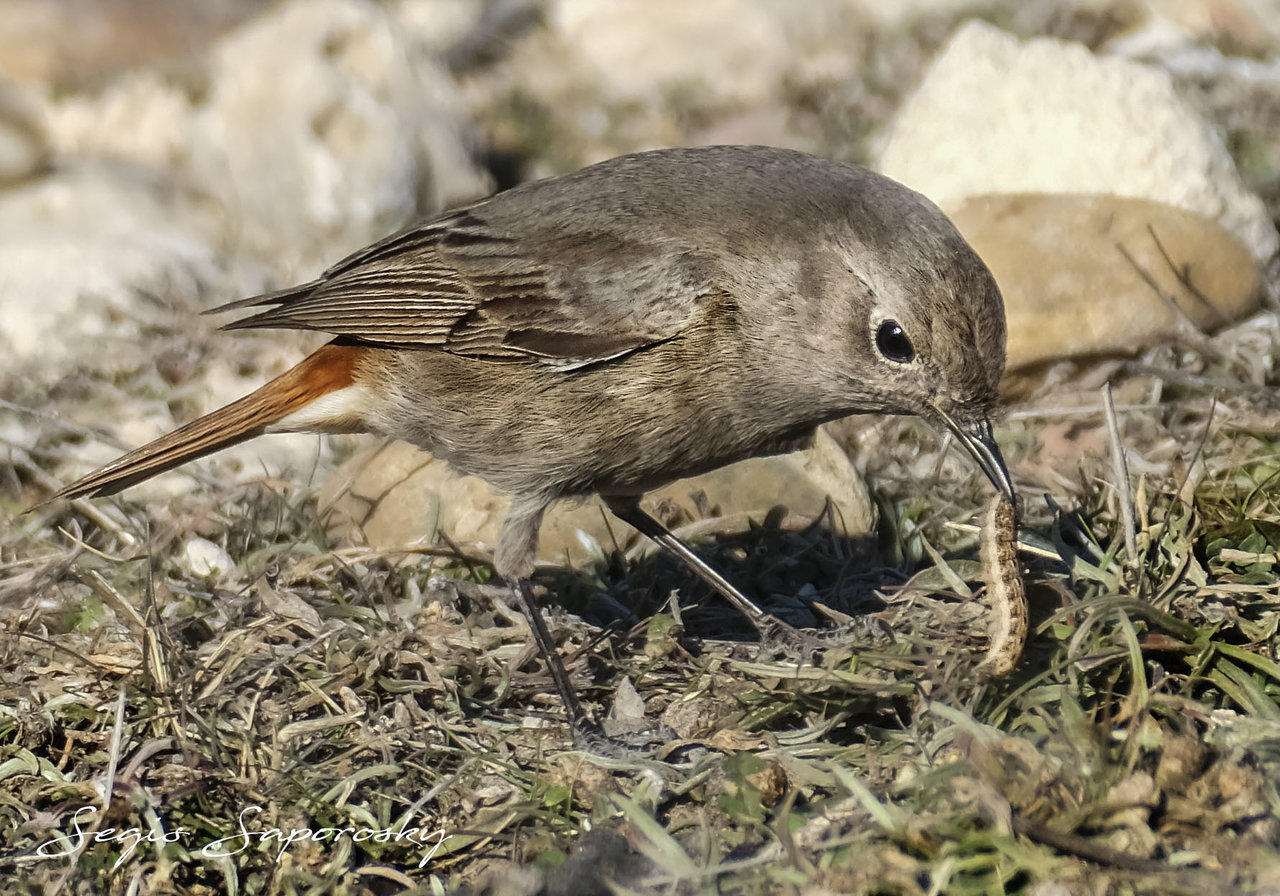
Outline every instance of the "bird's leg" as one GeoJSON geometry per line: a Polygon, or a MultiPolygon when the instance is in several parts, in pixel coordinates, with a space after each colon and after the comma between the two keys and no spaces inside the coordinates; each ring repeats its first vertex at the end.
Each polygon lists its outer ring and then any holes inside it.
{"type": "MultiPolygon", "coordinates": [[[[652,738],[632,743],[606,734],[589,720],[579,701],[541,613],[541,609],[527,580],[518,577],[513,588],[518,594],[531,628],[539,652],[547,666],[555,687],[564,705],[569,722],[575,747],[598,756],[616,760],[633,761],[648,755],[645,745],[652,742],[652,738]]],[[[659,734],[659,741],[670,740],[675,736],[663,726],[659,734]]]]}
{"type": "Polygon", "coordinates": [[[594,731],[586,715],[571,684],[568,673],[561,659],[541,613],[541,609],[527,580],[518,577],[513,588],[520,600],[532,631],[539,653],[546,664],[556,689],[565,707],[575,742],[585,735],[594,731]]]}
{"type": "Polygon", "coordinates": [[[538,651],[547,667],[556,691],[563,703],[575,746],[585,751],[611,758],[633,758],[634,752],[629,746],[606,736],[587,717],[572,685],[567,671],[556,649],[528,580],[534,567],[539,525],[547,504],[543,496],[536,495],[514,499],[504,522],[495,554],[495,566],[511,586],[524,610],[538,651]]]}
{"type": "Polygon", "coordinates": [[[805,640],[798,630],[767,612],[736,588],[702,559],[686,544],[640,507],[638,497],[601,497],[616,516],[656,543],[714,589],[747,619],[765,640],[781,640],[785,642],[800,642],[805,640]]]}

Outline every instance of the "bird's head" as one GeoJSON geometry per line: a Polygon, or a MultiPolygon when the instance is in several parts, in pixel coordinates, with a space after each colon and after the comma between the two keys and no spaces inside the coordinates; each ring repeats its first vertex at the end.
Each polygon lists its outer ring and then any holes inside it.
{"type": "Polygon", "coordinates": [[[947,429],[966,448],[999,491],[1013,499],[1012,481],[992,434],[991,420],[1005,363],[1006,321],[1001,293],[989,269],[937,207],[922,196],[886,179],[878,178],[859,192],[880,191],[878,202],[860,201],[847,220],[849,224],[829,242],[834,248],[821,288],[844,293],[840,304],[851,316],[843,322],[848,385],[878,411],[917,414],[947,429]]]}

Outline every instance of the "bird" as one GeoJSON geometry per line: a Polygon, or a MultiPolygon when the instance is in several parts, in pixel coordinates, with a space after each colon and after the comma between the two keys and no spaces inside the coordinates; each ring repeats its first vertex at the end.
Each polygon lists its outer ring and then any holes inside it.
{"type": "Polygon", "coordinates": [[[761,627],[777,623],[640,507],[640,496],[657,486],[746,458],[786,452],[809,444],[818,425],[858,413],[915,414],[953,434],[1001,494],[1013,500],[1015,489],[990,424],[1005,363],[1005,317],[1000,291],[988,268],[936,205],[910,188],[860,166],[772,146],[714,146],[654,150],[620,156],[565,175],[530,182],[411,225],[347,257],[312,281],[223,305],[208,312],[250,311],[224,328],[278,328],[323,331],[333,339],[258,390],[127,454],[59,490],[52,499],[104,496],[227,446],[271,432],[373,433],[410,442],[512,496],[494,551],[494,568],[520,595],[541,651],[575,727],[587,724],[528,585],[543,513],[554,501],[597,493],[616,515],[659,543],[761,627]]]}

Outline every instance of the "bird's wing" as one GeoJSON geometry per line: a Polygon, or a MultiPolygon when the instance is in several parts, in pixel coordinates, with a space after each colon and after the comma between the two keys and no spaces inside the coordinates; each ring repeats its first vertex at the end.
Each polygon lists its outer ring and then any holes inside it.
{"type": "Polygon", "coordinates": [[[230,324],[226,328],[291,328],[320,330],[367,344],[416,349],[437,349],[496,360],[534,357],[559,367],[578,367],[617,357],[674,337],[692,322],[704,297],[714,292],[709,267],[695,253],[671,249],[659,243],[627,243],[608,227],[594,232],[541,230],[521,238],[485,220],[481,207],[472,207],[408,228],[346,258],[315,281],[222,306],[213,312],[263,305],[275,306],[230,324]]]}

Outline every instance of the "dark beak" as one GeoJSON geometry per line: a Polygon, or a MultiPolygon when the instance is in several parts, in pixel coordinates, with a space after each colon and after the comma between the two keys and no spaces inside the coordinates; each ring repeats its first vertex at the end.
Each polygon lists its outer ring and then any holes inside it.
{"type": "Polygon", "coordinates": [[[953,435],[968,451],[999,492],[1011,501],[1016,499],[1013,483],[1001,453],[994,439],[990,421],[985,417],[961,423],[935,407],[935,411],[953,435]]]}

